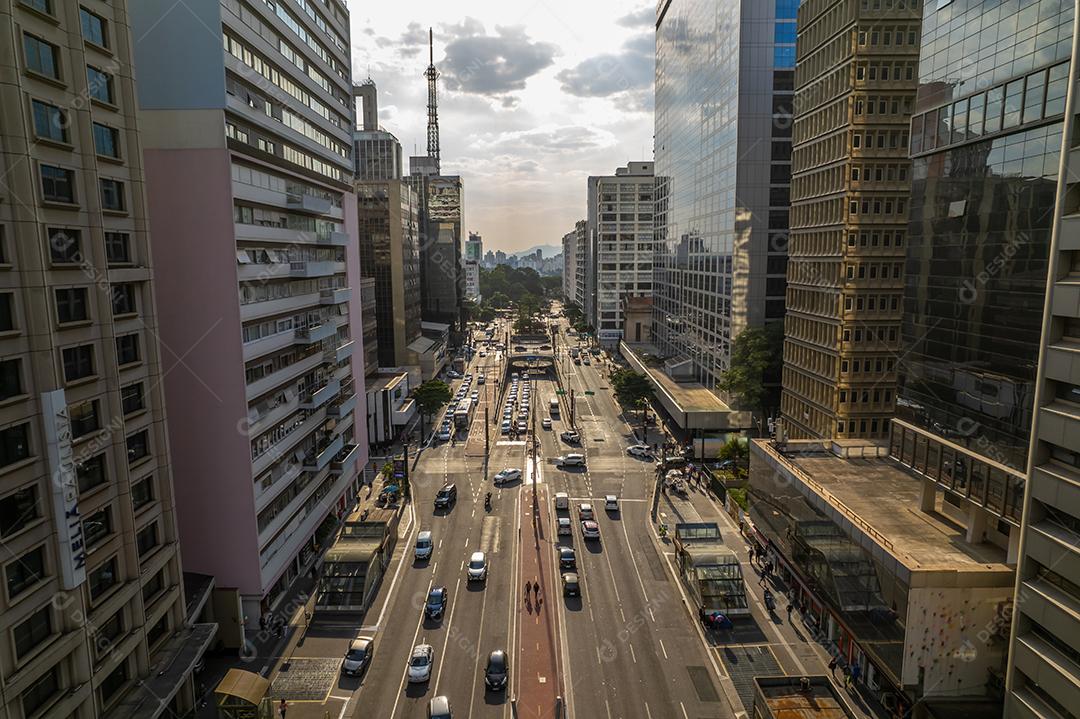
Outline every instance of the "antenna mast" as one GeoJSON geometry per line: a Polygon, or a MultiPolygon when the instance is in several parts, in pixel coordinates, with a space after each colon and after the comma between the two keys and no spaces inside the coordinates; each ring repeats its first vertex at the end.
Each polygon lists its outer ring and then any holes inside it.
{"type": "Polygon", "coordinates": [[[440,174],[440,146],[437,107],[437,81],[439,74],[434,65],[433,54],[433,35],[432,30],[429,26],[429,65],[424,74],[428,83],[428,96],[427,155],[434,160],[435,174],[440,174]]]}

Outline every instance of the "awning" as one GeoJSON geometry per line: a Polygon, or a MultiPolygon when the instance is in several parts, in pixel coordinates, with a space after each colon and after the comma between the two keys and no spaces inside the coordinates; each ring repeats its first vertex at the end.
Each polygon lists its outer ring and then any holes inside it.
{"type": "Polygon", "coordinates": [[[236,697],[256,706],[260,703],[265,696],[270,685],[269,681],[258,674],[235,668],[231,668],[215,689],[215,694],[236,697]]]}

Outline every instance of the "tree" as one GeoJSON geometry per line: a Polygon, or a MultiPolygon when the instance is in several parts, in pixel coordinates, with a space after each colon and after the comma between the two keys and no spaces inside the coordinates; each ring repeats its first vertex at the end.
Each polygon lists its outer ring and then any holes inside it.
{"type": "Polygon", "coordinates": [[[431,416],[448,403],[453,396],[451,388],[441,380],[434,379],[423,383],[414,390],[413,397],[421,413],[421,439],[424,435],[424,419],[431,416]]]}
{"type": "Polygon", "coordinates": [[[583,314],[580,308],[574,302],[567,302],[564,308],[564,312],[570,324],[574,325],[583,320],[583,314]]]}
{"type": "Polygon", "coordinates": [[[625,408],[639,409],[642,414],[641,418],[643,429],[645,424],[645,410],[649,401],[653,397],[654,391],[652,384],[645,375],[628,369],[619,369],[612,372],[610,376],[610,382],[617,400],[625,408]]]}
{"type": "Polygon", "coordinates": [[[742,405],[764,417],[768,409],[779,405],[779,385],[783,361],[783,325],[779,321],[760,327],[748,327],[738,335],[732,345],[730,368],[722,374],[717,384],[718,388],[735,396],[742,405]]]}

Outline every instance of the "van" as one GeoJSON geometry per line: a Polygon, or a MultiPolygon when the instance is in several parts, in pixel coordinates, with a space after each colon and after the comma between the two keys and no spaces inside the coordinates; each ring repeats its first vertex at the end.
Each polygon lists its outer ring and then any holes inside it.
{"type": "Polygon", "coordinates": [[[420,531],[417,536],[414,553],[416,560],[425,560],[431,557],[433,549],[433,535],[431,531],[420,531]]]}
{"type": "Polygon", "coordinates": [[[549,412],[552,417],[559,415],[559,401],[557,396],[552,396],[549,401],[549,412]]]}
{"type": "Polygon", "coordinates": [[[554,497],[555,510],[560,511],[569,511],[569,498],[567,493],[563,492],[557,492],[554,497]]]}

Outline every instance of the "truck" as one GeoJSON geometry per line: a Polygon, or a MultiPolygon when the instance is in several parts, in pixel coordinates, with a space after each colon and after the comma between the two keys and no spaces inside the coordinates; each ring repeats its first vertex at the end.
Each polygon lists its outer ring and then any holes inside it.
{"type": "Polygon", "coordinates": [[[470,397],[465,397],[454,411],[454,425],[457,430],[468,430],[472,417],[475,406],[475,404],[470,397]]]}

